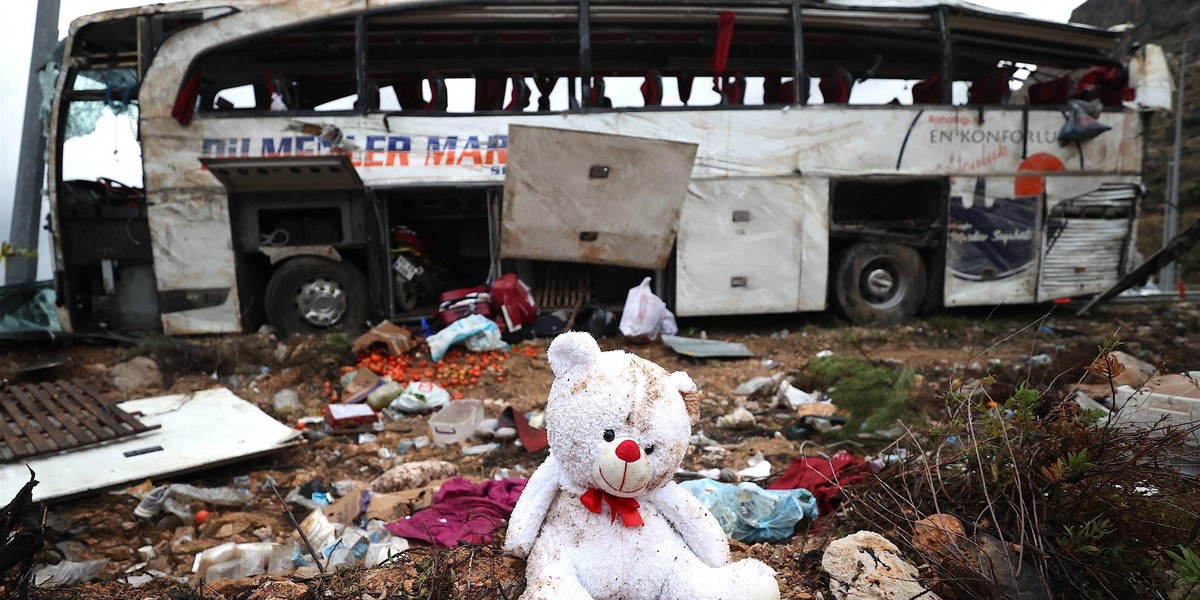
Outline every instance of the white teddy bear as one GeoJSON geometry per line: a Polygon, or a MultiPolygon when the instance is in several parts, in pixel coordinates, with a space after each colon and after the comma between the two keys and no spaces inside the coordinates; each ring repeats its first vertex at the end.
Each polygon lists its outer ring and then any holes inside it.
{"type": "Polygon", "coordinates": [[[752,558],[729,563],[729,542],[717,521],[698,500],[672,480],[688,448],[691,426],[699,419],[699,394],[692,380],[683,372],[668,373],[658,365],[622,351],[603,352],[587,333],[567,332],[556,338],[547,353],[555,378],[548,400],[546,421],[551,454],[529,480],[512,514],[504,548],[527,559],[527,587],[521,599],[557,599],[618,598],[627,600],[665,598],[696,600],[778,599],[780,594],[772,569],[752,558]]]}

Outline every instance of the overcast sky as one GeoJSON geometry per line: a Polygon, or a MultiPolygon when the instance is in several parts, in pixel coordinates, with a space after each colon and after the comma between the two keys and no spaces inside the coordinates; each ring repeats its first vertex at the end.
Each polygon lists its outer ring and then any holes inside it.
{"type": "MultiPolygon", "coordinates": [[[[9,239],[12,201],[14,191],[24,103],[37,0],[7,0],[5,15],[9,23],[4,41],[0,46],[0,241],[9,239]]],[[[1064,22],[1068,20],[1071,12],[1083,0],[973,0],[977,4],[1000,10],[1019,12],[1038,18],[1064,22]]],[[[105,10],[134,6],[149,3],[143,0],[60,0],[59,37],[65,36],[71,21],[79,16],[105,10]]],[[[40,280],[51,276],[48,247],[43,239],[39,275],[40,280]]],[[[3,281],[3,266],[0,266],[0,285],[3,281]]]]}

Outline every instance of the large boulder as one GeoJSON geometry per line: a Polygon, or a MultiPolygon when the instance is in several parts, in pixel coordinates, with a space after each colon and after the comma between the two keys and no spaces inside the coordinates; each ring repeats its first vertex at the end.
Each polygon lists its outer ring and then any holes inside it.
{"type": "Polygon", "coordinates": [[[896,546],[885,538],[873,532],[861,531],[830,543],[822,558],[822,567],[830,575],[830,592],[836,600],[909,600],[915,598],[926,600],[939,600],[938,596],[927,589],[917,581],[917,568],[902,559],[896,546]]]}

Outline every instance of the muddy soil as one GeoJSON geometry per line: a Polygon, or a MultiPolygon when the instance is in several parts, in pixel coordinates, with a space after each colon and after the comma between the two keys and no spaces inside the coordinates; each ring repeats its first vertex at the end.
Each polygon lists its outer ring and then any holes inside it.
{"type": "MultiPolygon", "coordinates": [[[[705,394],[698,428],[727,447],[724,455],[692,449],[683,468],[746,468],[748,458],[762,452],[776,476],[797,456],[822,452],[821,441],[802,443],[780,435],[795,419],[791,412],[773,408],[766,399],[735,396],[732,390],[750,378],[782,373],[808,391],[806,365],[820,351],[906,365],[919,375],[910,402],[933,422],[941,416],[940,393],[959,388],[989,374],[996,379],[989,392],[999,394],[1023,382],[1062,396],[1081,381],[1104,336],[1116,336],[1123,350],[1169,371],[1200,370],[1200,306],[1123,305],[1106,307],[1088,319],[1077,318],[1065,307],[954,311],[892,327],[847,326],[824,314],[682,320],[681,334],[741,342],[756,354],[755,359],[699,360],[680,356],[660,343],[634,345],[621,338],[601,339],[602,349],[627,349],[672,370],[687,370],[705,394]],[[757,416],[755,425],[742,431],[718,428],[715,420],[743,404],[757,416]]],[[[406,559],[374,570],[353,569],[317,579],[273,581],[269,578],[221,582],[201,588],[162,578],[136,591],[117,581],[127,574],[152,570],[187,578],[197,552],[222,543],[270,540],[290,543],[293,530],[277,500],[259,485],[271,479],[283,490],[311,482],[368,481],[399,462],[437,458],[457,463],[461,475],[480,480],[502,474],[526,476],[546,457],[546,451],[531,454],[511,445],[486,454],[465,456],[461,445],[427,447],[396,452],[401,440],[428,433],[425,416],[389,420],[374,442],[359,444],[356,435],[328,435],[285,453],[197,473],[176,480],[201,486],[230,486],[236,477],[256,495],[253,505],[237,511],[216,511],[200,529],[174,518],[149,523],[132,516],[137,499],[122,489],[48,506],[48,541],[69,548],[75,560],[110,559],[100,582],[35,592],[36,597],[93,598],[221,596],[256,598],[379,598],[429,594],[430,582],[444,584],[441,597],[506,597],[498,589],[522,576],[524,564],[491,546],[465,548],[453,553],[412,552],[406,559]],[[430,576],[436,571],[439,564],[445,581],[430,576]],[[474,592],[462,588],[473,580],[474,592]]],[[[345,367],[356,363],[343,337],[303,337],[281,342],[266,334],[178,339],[154,338],[136,346],[21,343],[0,346],[0,378],[12,382],[31,377],[86,380],[115,401],[226,386],[270,414],[274,393],[286,388],[296,390],[307,414],[318,415],[328,401],[324,382],[337,382],[345,367]],[[107,375],[113,366],[140,354],[154,359],[163,373],[163,382],[125,391],[114,388],[107,375]],[[46,360],[62,360],[59,367],[22,375],[23,367],[46,360]]],[[[488,372],[474,384],[452,390],[485,401],[491,417],[508,404],[525,413],[542,409],[552,376],[545,359],[546,340],[532,340],[502,361],[503,373],[488,372]]],[[[817,527],[775,544],[733,545],[735,556],[756,556],[777,570],[785,598],[810,598],[826,586],[819,569],[820,548],[833,533],[817,527]]],[[[852,451],[867,455],[875,448],[850,444],[852,451]]]]}

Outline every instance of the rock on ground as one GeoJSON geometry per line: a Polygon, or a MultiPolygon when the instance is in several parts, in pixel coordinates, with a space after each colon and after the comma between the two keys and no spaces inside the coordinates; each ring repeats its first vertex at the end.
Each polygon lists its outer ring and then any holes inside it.
{"type": "Polygon", "coordinates": [[[109,382],[117,388],[123,391],[129,391],[147,388],[158,388],[162,386],[163,378],[156,362],[150,358],[142,356],[134,358],[114,366],[108,370],[106,375],[109,382]]]}
{"type": "Polygon", "coordinates": [[[822,560],[822,567],[830,575],[830,593],[837,600],[939,600],[938,596],[927,589],[917,581],[917,568],[902,559],[896,546],[877,533],[861,531],[831,542],[825,551],[822,560]]]}

